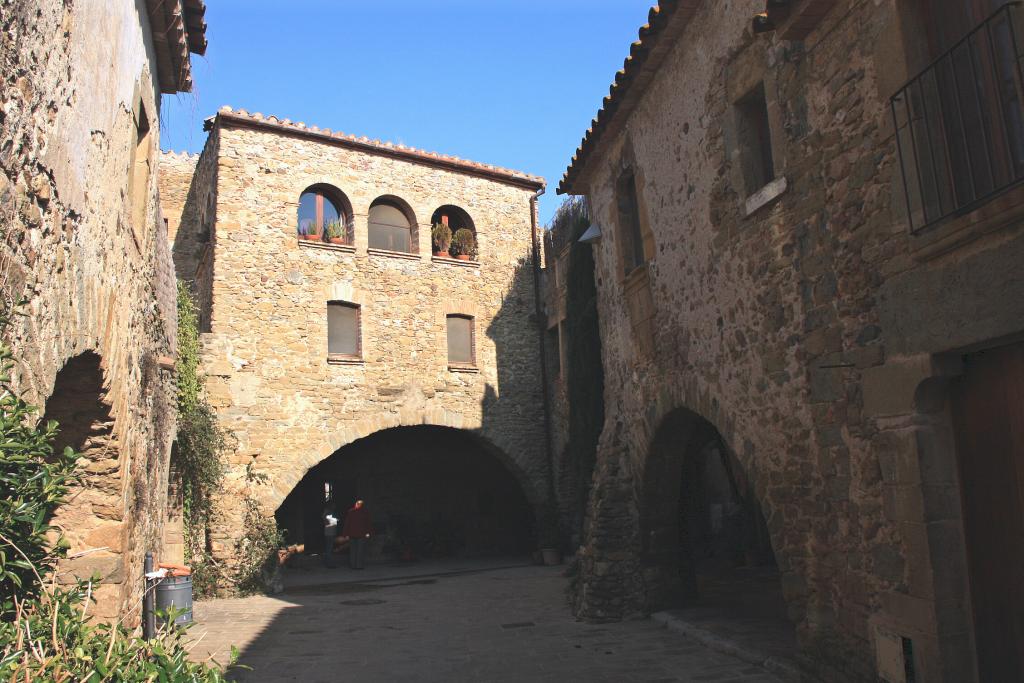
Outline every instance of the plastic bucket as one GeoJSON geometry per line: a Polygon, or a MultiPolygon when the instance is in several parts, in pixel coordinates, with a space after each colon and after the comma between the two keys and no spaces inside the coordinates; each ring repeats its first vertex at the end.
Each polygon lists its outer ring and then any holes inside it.
{"type": "MultiPolygon", "coordinates": [[[[173,621],[177,625],[192,623],[192,580],[190,575],[182,576],[169,576],[159,581],[155,589],[156,607],[157,611],[165,611],[172,606],[179,611],[185,610],[173,621]]],[[[161,623],[166,623],[166,619],[160,619],[161,623]]]]}

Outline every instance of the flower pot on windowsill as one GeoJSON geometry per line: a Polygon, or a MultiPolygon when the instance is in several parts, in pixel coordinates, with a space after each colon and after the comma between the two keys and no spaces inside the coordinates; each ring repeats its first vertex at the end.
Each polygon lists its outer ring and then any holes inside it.
{"type": "Polygon", "coordinates": [[[544,566],[553,566],[561,564],[562,560],[560,551],[556,548],[542,548],[541,552],[543,559],[544,566]]]}
{"type": "Polygon", "coordinates": [[[345,245],[345,239],[340,237],[329,237],[328,239],[329,243],[337,245],[345,245]]]}
{"type": "Polygon", "coordinates": [[[451,258],[450,252],[446,251],[435,251],[434,255],[441,258],[451,258]]]}
{"type": "Polygon", "coordinates": [[[318,233],[314,234],[307,235],[307,239],[313,241],[321,241],[322,239],[322,233],[318,233]]]}
{"type": "Polygon", "coordinates": [[[467,261],[470,260],[470,255],[466,254],[458,254],[455,259],[467,261]]]}

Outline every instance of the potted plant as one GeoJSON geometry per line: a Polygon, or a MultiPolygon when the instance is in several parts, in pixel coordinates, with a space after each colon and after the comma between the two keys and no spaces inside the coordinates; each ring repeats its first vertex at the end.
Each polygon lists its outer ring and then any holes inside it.
{"type": "Polygon", "coordinates": [[[308,240],[310,230],[313,224],[311,221],[307,220],[305,221],[300,221],[298,227],[297,233],[300,240],[308,240]]]}
{"type": "Polygon", "coordinates": [[[475,257],[476,253],[476,241],[473,232],[465,228],[459,228],[455,233],[452,239],[452,249],[458,259],[463,260],[469,260],[475,257]]]}
{"type": "Polygon", "coordinates": [[[315,222],[311,221],[308,225],[307,230],[307,240],[320,241],[322,237],[322,226],[317,226],[315,222]]]}
{"type": "Polygon", "coordinates": [[[332,244],[346,244],[346,226],[339,220],[335,220],[330,222],[325,226],[328,241],[332,244]]]}
{"type": "Polygon", "coordinates": [[[557,510],[554,504],[549,502],[545,507],[539,522],[538,541],[544,564],[550,566],[561,564],[561,536],[557,510]]]}
{"type": "Polygon", "coordinates": [[[446,258],[450,258],[449,250],[452,240],[452,233],[448,225],[444,223],[437,223],[432,228],[432,242],[434,250],[434,254],[440,257],[446,258]]]}

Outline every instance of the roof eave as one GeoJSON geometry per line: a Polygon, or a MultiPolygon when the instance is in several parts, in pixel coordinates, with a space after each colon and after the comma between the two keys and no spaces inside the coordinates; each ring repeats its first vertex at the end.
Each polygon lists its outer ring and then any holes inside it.
{"type": "Polygon", "coordinates": [[[661,0],[660,4],[649,10],[648,23],[639,29],[639,39],[631,45],[629,54],[598,111],[557,188],[557,194],[581,194],[578,181],[585,176],[590,159],[606,140],[612,139],[624,126],[630,114],[642,97],[648,84],[652,81],[678,37],[682,34],[702,0],[661,0]]]}
{"type": "Polygon", "coordinates": [[[546,188],[546,181],[539,177],[459,159],[455,159],[415,149],[398,147],[316,128],[308,128],[265,118],[257,118],[232,111],[221,110],[213,117],[208,118],[204,123],[204,130],[209,131],[218,124],[245,127],[308,139],[324,143],[452,171],[461,174],[484,178],[536,191],[546,188]]]}

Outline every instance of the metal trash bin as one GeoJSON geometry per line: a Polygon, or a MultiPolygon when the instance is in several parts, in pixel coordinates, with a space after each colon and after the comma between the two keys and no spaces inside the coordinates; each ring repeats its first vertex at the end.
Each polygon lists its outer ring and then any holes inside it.
{"type": "MultiPolygon", "coordinates": [[[[155,590],[156,608],[159,612],[167,609],[172,606],[178,610],[185,610],[174,621],[175,625],[187,624],[192,622],[192,575],[170,575],[162,579],[159,579],[155,590]]],[[[160,618],[161,624],[166,624],[166,619],[160,618]]]]}

